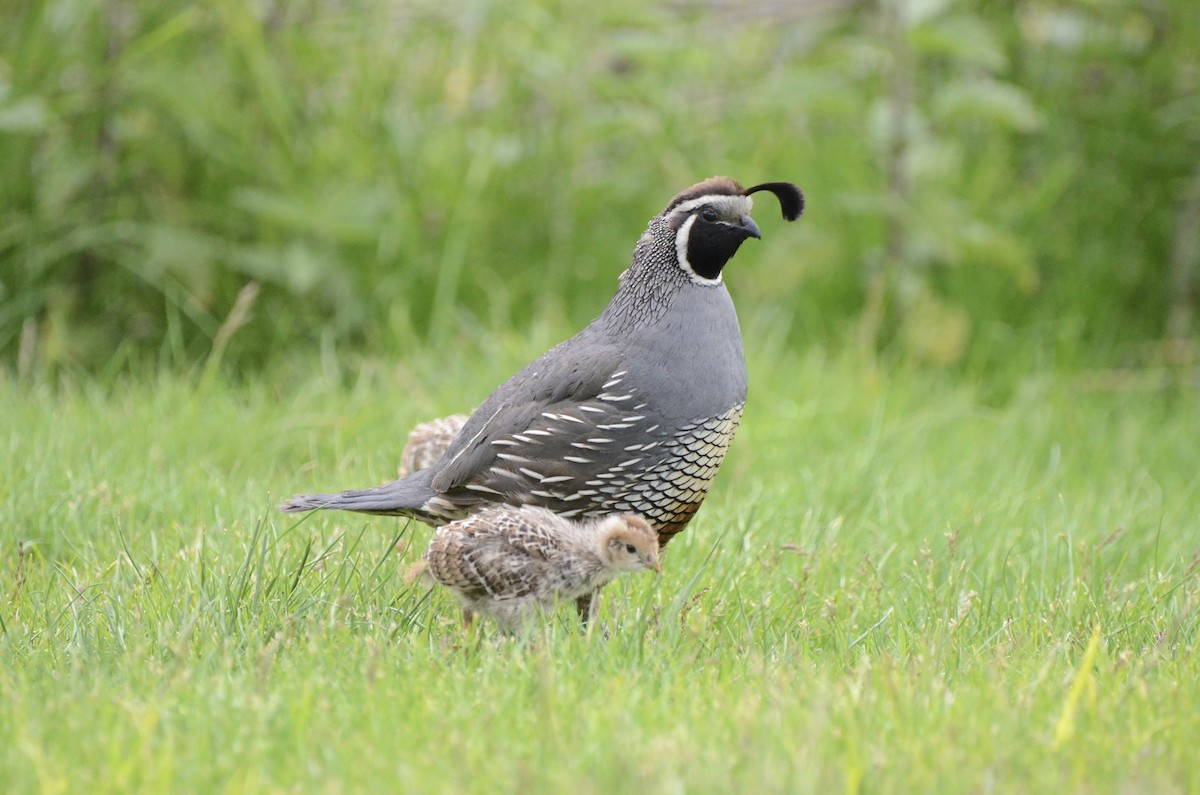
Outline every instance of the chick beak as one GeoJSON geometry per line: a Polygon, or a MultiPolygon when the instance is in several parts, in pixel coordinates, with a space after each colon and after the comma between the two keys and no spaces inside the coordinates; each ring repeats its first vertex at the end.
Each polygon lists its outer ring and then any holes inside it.
{"type": "Polygon", "coordinates": [[[752,218],[747,215],[741,218],[741,231],[748,237],[752,237],[757,239],[761,239],[761,234],[759,228],[752,218]]]}

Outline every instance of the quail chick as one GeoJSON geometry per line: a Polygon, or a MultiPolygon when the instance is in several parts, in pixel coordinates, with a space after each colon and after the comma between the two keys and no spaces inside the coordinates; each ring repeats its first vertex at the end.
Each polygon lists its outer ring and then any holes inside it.
{"type": "Polygon", "coordinates": [[[466,518],[448,524],[438,529],[425,555],[424,575],[452,591],[462,604],[469,620],[474,613],[494,620],[505,632],[520,632],[539,611],[551,611],[557,603],[587,595],[623,573],[645,570],[660,571],[658,535],[644,519],[634,515],[614,515],[578,521],[566,519],[542,507],[489,506],[466,518]]]}
{"type": "Polygon", "coordinates": [[[469,419],[467,415],[456,414],[418,424],[411,431],[401,454],[397,477],[402,478],[414,472],[427,468],[437,462],[469,419]]]}

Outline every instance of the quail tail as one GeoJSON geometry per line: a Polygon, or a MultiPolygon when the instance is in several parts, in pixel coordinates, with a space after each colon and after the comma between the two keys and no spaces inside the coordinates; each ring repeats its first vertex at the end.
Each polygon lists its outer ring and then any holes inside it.
{"type": "Polygon", "coordinates": [[[433,474],[432,470],[422,470],[402,479],[371,488],[360,490],[349,490],[334,494],[314,494],[298,495],[279,505],[279,510],[286,513],[295,513],[321,509],[343,510],[373,514],[419,516],[423,513],[422,506],[431,495],[430,484],[433,474]]]}

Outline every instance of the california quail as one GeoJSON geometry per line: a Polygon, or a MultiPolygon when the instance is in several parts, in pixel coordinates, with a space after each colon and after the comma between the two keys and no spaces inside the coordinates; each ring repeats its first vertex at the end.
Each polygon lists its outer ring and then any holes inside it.
{"type": "Polygon", "coordinates": [[[410,433],[402,453],[398,471],[398,478],[403,478],[413,472],[429,467],[438,460],[461,430],[470,417],[457,414],[421,423],[414,427],[410,433]]]}
{"type": "Polygon", "coordinates": [[[285,512],[336,509],[412,517],[435,526],[459,519],[486,504],[541,505],[566,518],[631,513],[642,515],[659,532],[662,545],[686,526],[702,502],[739,423],[746,394],[747,377],[737,316],[722,279],[722,269],[744,240],[761,235],[750,215],[752,193],[766,189],[778,197],[786,220],[796,220],[804,208],[802,192],[790,182],[767,183],[743,190],[733,179],[714,176],[676,195],[641,237],[612,301],[591,324],[567,341],[559,344],[502,384],[475,411],[444,455],[432,466],[376,488],[297,496],[279,507],[285,512]]]}
{"type": "Polygon", "coordinates": [[[623,573],[651,569],[660,572],[658,535],[640,516],[620,515],[574,521],[537,506],[512,507],[492,505],[438,529],[425,555],[424,575],[454,592],[463,606],[469,624],[473,613],[490,617],[511,633],[519,630],[539,609],[550,610],[558,603],[589,594],[623,573]]]}

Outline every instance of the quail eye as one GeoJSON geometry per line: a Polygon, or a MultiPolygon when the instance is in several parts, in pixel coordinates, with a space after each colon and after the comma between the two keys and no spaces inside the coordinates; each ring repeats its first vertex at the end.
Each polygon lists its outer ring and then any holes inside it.
{"type": "Polygon", "coordinates": [[[705,208],[701,213],[702,219],[707,222],[715,222],[718,217],[717,213],[711,208],[705,208]]]}
{"type": "Polygon", "coordinates": [[[635,546],[628,542],[625,546],[627,552],[631,554],[636,554],[637,550],[635,546]]]}

